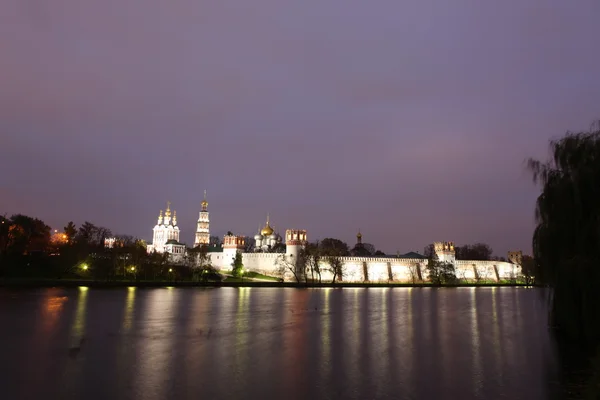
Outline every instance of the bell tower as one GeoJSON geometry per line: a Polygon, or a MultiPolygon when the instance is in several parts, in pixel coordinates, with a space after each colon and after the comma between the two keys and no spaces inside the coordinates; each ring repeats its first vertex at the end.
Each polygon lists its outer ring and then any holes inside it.
{"type": "Polygon", "coordinates": [[[197,222],[197,229],[195,235],[194,247],[201,245],[209,245],[210,240],[209,221],[209,212],[207,211],[208,203],[206,196],[206,190],[204,190],[204,198],[201,204],[201,210],[199,214],[199,218],[197,222]]]}

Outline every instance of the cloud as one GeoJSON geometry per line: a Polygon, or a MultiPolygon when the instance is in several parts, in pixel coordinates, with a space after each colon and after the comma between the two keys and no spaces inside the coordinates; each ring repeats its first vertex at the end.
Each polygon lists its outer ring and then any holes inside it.
{"type": "Polygon", "coordinates": [[[427,243],[440,238],[459,242],[486,240],[499,252],[529,246],[536,189],[526,178],[521,162],[529,155],[544,156],[547,139],[570,129],[585,129],[598,114],[597,99],[600,94],[595,16],[600,6],[592,0],[567,5],[559,1],[512,1],[490,4],[473,2],[321,1],[287,2],[260,0],[249,3],[237,0],[146,2],[143,9],[133,0],[84,3],[73,0],[59,0],[51,7],[41,2],[9,0],[5,7],[8,23],[0,22],[0,88],[1,168],[11,172],[0,177],[3,212],[28,212],[58,225],[87,219],[122,232],[149,238],[156,214],[168,199],[176,206],[185,241],[191,242],[203,189],[208,189],[214,232],[252,232],[269,211],[279,227],[307,228],[312,238],[330,236],[352,241],[359,226],[379,248],[389,251],[419,250],[427,243]]]}

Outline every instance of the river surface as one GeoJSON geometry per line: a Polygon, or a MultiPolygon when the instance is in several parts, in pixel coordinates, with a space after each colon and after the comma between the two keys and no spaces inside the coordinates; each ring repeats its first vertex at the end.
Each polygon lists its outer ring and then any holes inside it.
{"type": "Polygon", "coordinates": [[[556,352],[546,326],[547,308],[541,289],[513,288],[359,288],[331,289],[255,288],[142,288],[82,289],[0,289],[0,399],[146,399],[509,399],[556,399],[559,384],[556,352]]]}

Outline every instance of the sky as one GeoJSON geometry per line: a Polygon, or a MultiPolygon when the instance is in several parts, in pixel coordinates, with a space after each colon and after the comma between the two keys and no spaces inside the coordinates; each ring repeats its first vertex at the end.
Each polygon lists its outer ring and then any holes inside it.
{"type": "Polygon", "coordinates": [[[0,23],[0,214],[22,213],[41,218],[54,229],[90,221],[119,233],[150,239],[159,212],[169,200],[177,212],[182,241],[192,245],[203,190],[207,189],[212,234],[255,234],[268,213],[276,230],[307,229],[309,240],[335,237],[353,244],[359,228],[364,240],[389,254],[419,251],[432,241],[453,241],[458,245],[485,241],[501,256],[513,248],[530,252],[535,200],[539,192],[523,164],[526,157],[547,158],[548,140],[572,131],[587,130],[600,115],[600,37],[597,33],[600,4],[597,0],[509,0],[492,2],[473,0],[305,0],[301,1],[269,0],[105,0],[96,2],[76,0],[3,0],[0,23]]]}

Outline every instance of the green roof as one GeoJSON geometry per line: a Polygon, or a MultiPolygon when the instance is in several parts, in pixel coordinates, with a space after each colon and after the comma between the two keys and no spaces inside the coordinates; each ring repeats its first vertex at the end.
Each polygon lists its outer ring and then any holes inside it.
{"type": "Polygon", "coordinates": [[[420,259],[424,259],[426,258],[422,255],[418,253],[414,252],[408,252],[408,253],[397,256],[400,258],[407,258],[420,259]]]}
{"type": "Polygon", "coordinates": [[[223,248],[220,246],[208,246],[207,252],[223,252],[223,248]]]}

